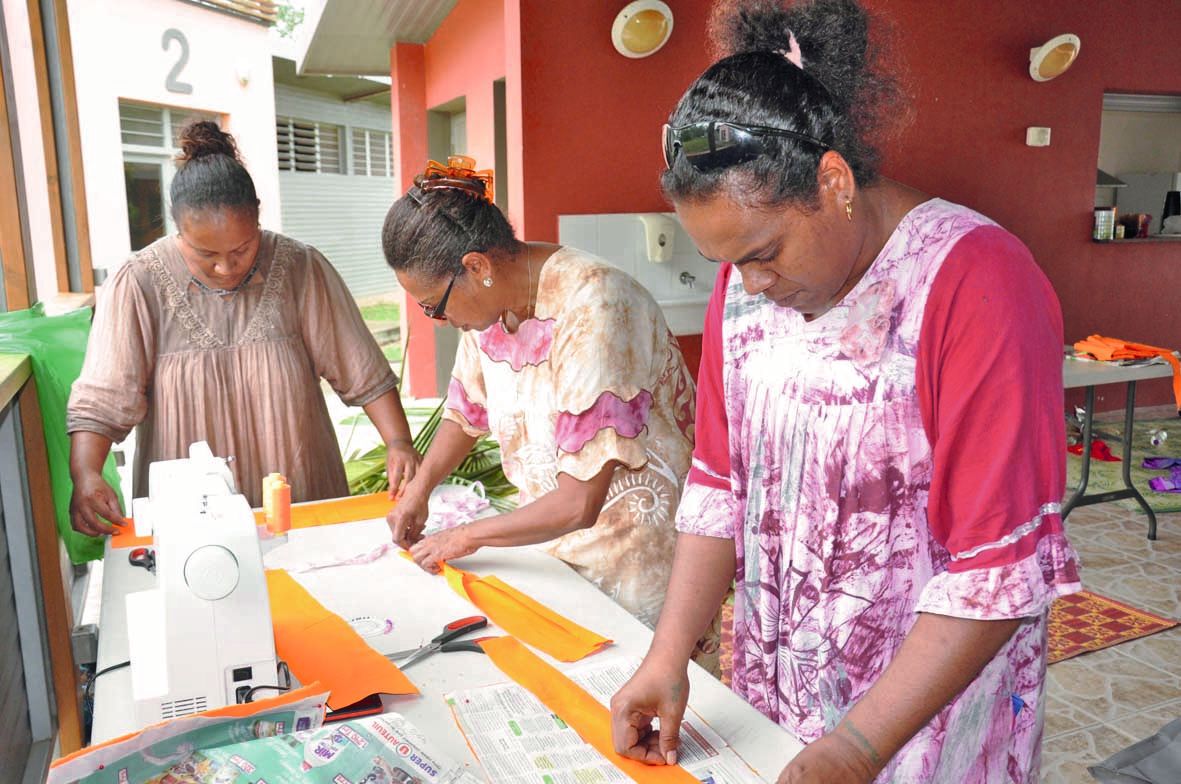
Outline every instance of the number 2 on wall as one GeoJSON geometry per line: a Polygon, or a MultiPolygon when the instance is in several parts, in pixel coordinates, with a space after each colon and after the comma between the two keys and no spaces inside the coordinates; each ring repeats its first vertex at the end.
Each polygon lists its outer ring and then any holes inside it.
{"type": "Polygon", "coordinates": [[[179,57],[166,77],[165,86],[167,90],[174,93],[189,94],[193,93],[193,87],[190,83],[179,81],[178,77],[188,62],[189,56],[189,46],[186,38],[182,32],[175,28],[169,28],[164,33],[162,39],[162,48],[167,52],[170,48],[170,44],[174,41],[178,42],[180,47],[179,57]]]}

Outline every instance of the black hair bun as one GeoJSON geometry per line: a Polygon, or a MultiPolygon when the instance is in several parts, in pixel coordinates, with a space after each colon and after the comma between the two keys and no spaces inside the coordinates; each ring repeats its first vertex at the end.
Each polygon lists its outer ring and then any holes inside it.
{"type": "Polygon", "coordinates": [[[179,140],[181,151],[178,159],[182,164],[208,155],[223,155],[240,162],[237,146],[233,137],[211,121],[194,121],[185,126],[181,132],[179,140]]]}

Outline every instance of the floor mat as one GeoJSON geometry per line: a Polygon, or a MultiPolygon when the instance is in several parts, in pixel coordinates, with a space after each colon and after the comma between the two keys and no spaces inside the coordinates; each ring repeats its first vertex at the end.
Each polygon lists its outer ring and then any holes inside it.
{"type": "Polygon", "coordinates": [[[1085,653],[1100,650],[1177,626],[1178,622],[1136,609],[1120,602],[1088,591],[1083,591],[1056,599],[1051,609],[1049,626],[1048,663],[1052,664],[1085,653]]]}
{"type": "MultiPolygon", "coordinates": [[[[1153,477],[1170,475],[1168,470],[1149,470],[1141,467],[1144,458],[1150,456],[1181,457],[1181,420],[1177,416],[1158,419],[1137,419],[1133,426],[1131,479],[1133,484],[1145,498],[1151,508],[1158,514],[1181,511],[1181,493],[1159,493],[1150,489],[1148,480],[1153,477]],[[1162,430],[1169,436],[1157,446],[1151,444],[1151,435],[1162,430]]],[[[1122,489],[1123,426],[1122,422],[1094,422],[1095,437],[1105,441],[1113,454],[1121,458],[1121,462],[1105,462],[1092,459],[1087,493],[1093,494],[1122,489]]],[[[1069,498],[1078,485],[1081,475],[1082,457],[1068,453],[1067,458],[1067,485],[1065,497],[1069,498]]],[[[1142,512],[1142,508],[1132,499],[1123,499],[1115,503],[1126,509],[1142,512]]]]}

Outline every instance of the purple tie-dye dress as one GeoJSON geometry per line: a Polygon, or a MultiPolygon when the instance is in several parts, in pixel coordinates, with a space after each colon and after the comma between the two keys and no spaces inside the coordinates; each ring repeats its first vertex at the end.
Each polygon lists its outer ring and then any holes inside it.
{"type": "Polygon", "coordinates": [[[1048,283],[1021,243],[976,212],[934,199],[907,214],[863,278],[836,307],[812,321],[743,290],[739,275],[724,267],[707,320],[698,403],[697,448],[676,524],[683,533],[734,538],[737,556],[733,688],[758,709],[809,743],[833,728],[885,670],[921,611],[977,619],[1025,618],[1018,631],[974,681],[892,759],[878,782],[1036,783],[1042,730],[1047,609],[1053,597],[1079,589],[1075,556],[1064,536],[1058,508],[1064,482],[1060,310],[1048,283]]]}

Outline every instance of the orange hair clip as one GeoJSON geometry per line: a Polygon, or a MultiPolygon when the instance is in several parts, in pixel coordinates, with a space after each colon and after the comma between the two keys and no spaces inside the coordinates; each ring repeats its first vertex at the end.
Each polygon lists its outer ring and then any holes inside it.
{"type": "Polygon", "coordinates": [[[450,188],[469,192],[489,202],[494,201],[494,175],[491,169],[475,171],[475,159],[468,156],[453,155],[448,157],[446,165],[430,159],[425,171],[417,180],[418,186],[424,191],[440,188],[450,188]]]}

